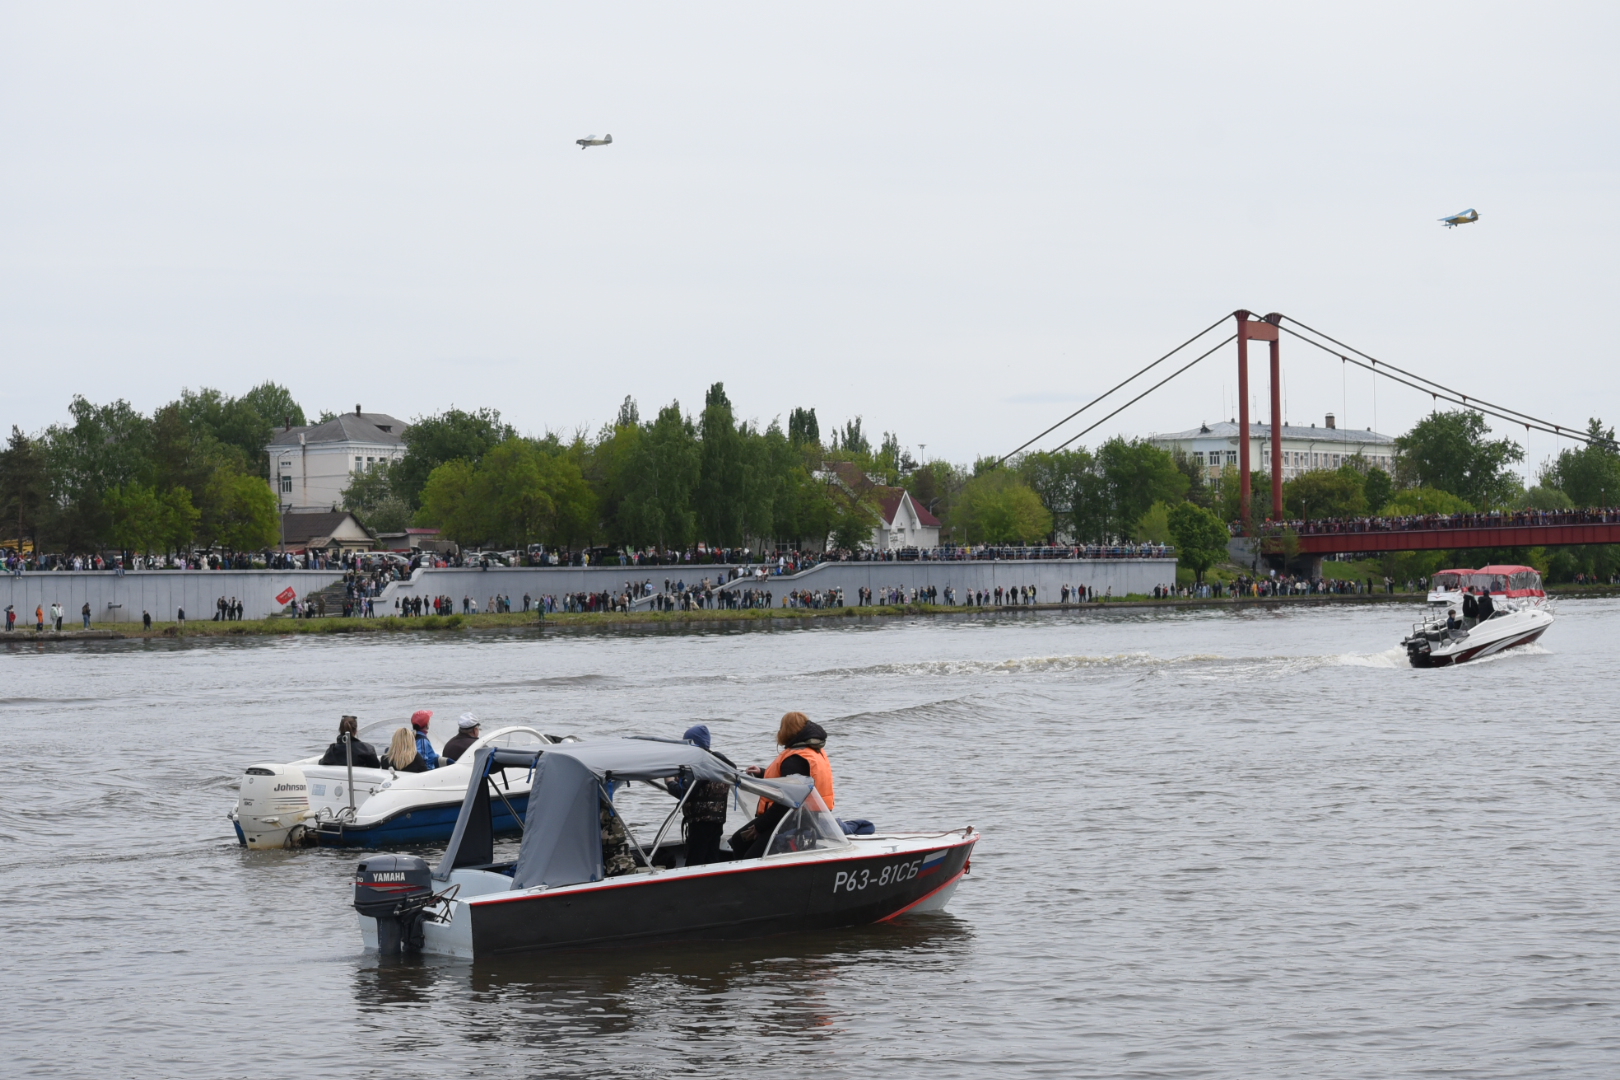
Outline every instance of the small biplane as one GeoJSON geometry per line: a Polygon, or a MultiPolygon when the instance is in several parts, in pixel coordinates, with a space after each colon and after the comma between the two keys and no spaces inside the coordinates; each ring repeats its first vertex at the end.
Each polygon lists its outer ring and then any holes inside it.
{"type": "Polygon", "coordinates": [[[1476,222],[1479,218],[1478,212],[1471,208],[1460,213],[1439,219],[1446,228],[1453,228],[1459,225],[1476,222]]]}

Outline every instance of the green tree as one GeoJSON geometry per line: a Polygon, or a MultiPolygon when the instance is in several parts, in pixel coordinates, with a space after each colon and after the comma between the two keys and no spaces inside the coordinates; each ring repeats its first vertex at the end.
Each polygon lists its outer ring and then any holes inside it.
{"type": "Polygon", "coordinates": [[[1590,442],[1577,448],[1567,448],[1561,451],[1553,464],[1543,471],[1542,481],[1563,491],[1576,507],[1607,507],[1620,503],[1620,449],[1616,445],[1614,428],[1605,429],[1597,418],[1591,418],[1587,432],[1590,442]]]}
{"type": "Polygon", "coordinates": [[[582,465],[582,472],[597,498],[600,520],[610,546],[634,546],[638,538],[632,518],[629,497],[635,486],[641,444],[645,430],[639,421],[630,419],[638,414],[631,399],[625,399],[633,408],[628,412],[622,407],[617,421],[612,426],[604,426],[582,465]]]}
{"type": "Polygon", "coordinates": [[[1472,513],[1476,508],[1465,500],[1451,493],[1433,488],[1418,487],[1403,489],[1397,492],[1381,511],[1381,516],[1416,516],[1436,514],[1472,513]]]}
{"type": "Polygon", "coordinates": [[[993,469],[974,477],[965,483],[956,507],[954,527],[962,530],[964,543],[982,543],[1039,542],[1051,534],[1053,518],[1036,493],[1012,469],[993,469]]]}
{"type": "Polygon", "coordinates": [[[1102,474],[1096,456],[1083,448],[1078,449],[1035,453],[1023,456],[1018,465],[1020,473],[1041,498],[1043,504],[1053,516],[1056,529],[1070,533],[1078,542],[1103,543],[1116,534],[1113,508],[1107,481],[1102,474]]]}
{"type": "Polygon", "coordinates": [[[633,458],[632,479],[619,515],[632,542],[640,546],[654,546],[663,550],[686,548],[694,541],[696,530],[693,496],[700,472],[700,450],[694,425],[681,412],[678,401],[670,403],[644,429],[633,458]]]}
{"type": "Polygon", "coordinates": [[[1097,467],[1103,479],[1108,507],[1108,534],[1122,538],[1129,536],[1138,522],[1155,502],[1175,503],[1182,500],[1189,486],[1188,478],[1176,465],[1173,455],[1143,440],[1127,440],[1116,437],[1103,444],[1097,452],[1097,467]]]}
{"type": "Polygon", "coordinates": [[[1189,502],[1181,502],[1170,510],[1168,523],[1170,535],[1176,549],[1178,563],[1193,570],[1198,581],[1202,582],[1204,573],[1212,566],[1226,558],[1230,536],[1227,525],[1212,511],[1189,502]]]}
{"type": "Polygon", "coordinates": [[[1397,476],[1403,486],[1426,486],[1448,492],[1483,509],[1506,504],[1517,491],[1520,482],[1508,466],[1523,459],[1523,449],[1509,439],[1491,440],[1486,438],[1490,431],[1482,414],[1468,410],[1455,410],[1446,412],[1433,412],[1396,440],[1397,476]]]}
{"type": "Polygon", "coordinates": [[[162,513],[162,540],[167,550],[185,551],[191,548],[195,540],[202,516],[201,512],[193,506],[191,492],[186,488],[177,486],[170,488],[159,497],[162,513]]]}
{"type": "Polygon", "coordinates": [[[471,545],[482,543],[490,527],[482,508],[477,502],[473,488],[476,467],[469,461],[458,458],[438,466],[430,474],[421,492],[421,506],[415,516],[419,525],[438,528],[445,537],[460,543],[471,545]]]}
{"type": "Polygon", "coordinates": [[[145,553],[159,550],[164,543],[166,530],[165,510],[157,493],[149,486],[133,482],[115,486],[106,493],[105,505],[109,521],[108,536],[120,550],[145,553]]]}
{"type": "Polygon", "coordinates": [[[76,395],[69,406],[70,423],[49,427],[46,436],[48,467],[52,482],[50,512],[44,530],[51,542],[69,550],[89,550],[108,534],[108,520],[104,504],[105,493],[116,487],[148,482],[152,471],[153,423],[122,399],[106,405],[96,405],[76,395]]]}
{"type": "Polygon", "coordinates": [[[217,390],[205,388],[196,392],[185,390],[172,406],[195,437],[203,437],[225,451],[239,471],[247,472],[269,480],[269,460],[265,449],[275,432],[285,425],[302,426],[305,422],[304,412],[285,387],[267,381],[238,398],[230,398],[217,390]]]}
{"type": "Polygon", "coordinates": [[[1369,509],[1376,510],[1386,504],[1394,493],[1394,481],[1388,472],[1381,468],[1371,467],[1365,471],[1363,488],[1365,502],[1369,509]]]}
{"type": "Polygon", "coordinates": [[[796,407],[790,412],[787,433],[789,441],[794,447],[820,446],[820,432],[814,408],[807,409],[796,407]]]}
{"type": "Polygon", "coordinates": [[[381,532],[397,532],[408,528],[412,517],[409,503],[393,489],[393,471],[397,463],[382,461],[363,471],[352,474],[349,485],[343,491],[343,507],[369,528],[381,532]]]}
{"type": "Polygon", "coordinates": [[[476,534],[477,541],[522,549],[534,542],[556,542],[563,537],[573,539],[591,527],[595,497],[587,486],[577,462],[565,452],[514,436],[489,451],[473,470],[468,495],[462,500],[463,532],[476,534]]]}
{"type": "Polygon", "coordinates": [[[1574,508],[1574,502],[1565,492],[1555,486],[1537,485],[1528,490],[1522,505],[1523,509],[1550,511],[1568,510],[1574,508]]]}
{"type": "Polygon", "coordinates": [[[634,428],[639,426],[640,422],[638,406],[633,396],[627,395],[622,402],[613,426],[615,428],[634,428]]]}
{"type": "Polygon", "coordinates": [[[215,509],[215,519],[211,525],[214,540],[230,551],[248,551],[266,548],[276,543],[279,537],[279,506],[275,495],[266,482],[258,476],[232,470],[220,470],[213,479],[214,490],[211,494],[210,503],[215,509]]]}
{"type": "Polygon", "coordinates": [[[745,436],[735,423],[731,405],[722,384],[717,382],[708,390],[702,415],[699,476],[694,502],[700,536],[710,544],[723,547],[738,547],[744,542],[750,483],[748,453],[745,436]]]}
{"type": "Polygon", "coordinates": [[[0,523],[0,532],[14,530],[12,536],[20,547],[24,539],[36,538],[50,498],[51,480],[46,449],[40,441],[29,438],[14,424],[5,450],[0,452],[0,523]]]}
{"type": "Polygon", "coordinates": [[[424,488],[430,475],[441,465],[458,459],[475,464],[490,450],[515,435],[514,429],[501,421],[499,410],[482,408],[469,412],[452,407],[443,413],[414,419],[403,435],[406,451],[394,474],[394,491],[414,507],[422,505],[424,488]]]}
{"type": "Polygon", "coordinates": [[[1208,483],[1205,466],[1195,463],[1185,451],[1177,447],[1171,451],[1173,461],[1176,466],[1188,479],[1188,484],[1184,498],[1196,505],[1208,508],[1213,505],[1214,493],[1208,483]]]}
{"type": "Polygon", "coordinates": [[[841,491],[833,517],[829,542],[834,550],[853,552],[872,547],[873,533],[879,524],[880,518],[869,492],[852,497],[841,491]]]}
{"type": "Polygon", "coordinates": [[[1290,519],[1315,520],[1364,516],[1368,510],[1365,476],[1351,464],[1337,469],[1308,471],[1284,483],[1284,498],[1286,513],[1290,519]]]}
{"type": "MultiPolygon", "coordinates": [[[[1229,466],[1223,469],[1217,511],[1224,521],[1238,522],[1242,519],[1241,504],[1241,477],[1237,467],[1229,466]]],[[[1260,522],[1268,518],[1271,499],[1271,488],[1269,472],[1253,472],[1251,476],[1251,521],[1245,523],[1246,534],[1253,535],[1260,522]]]]}
{"type": "Polygon", "coordinates": [[[1171,508],[1162,502],[1155,502],[1138,522],[1134,531],[1134,539],[1139,542],[1163,545],[1170,543],[1169,514],[1171,508]]]}
{"type": "Polygon", "coordinates": [[[852,420],[848,421],[842,429],[834,429],[831,449],[840,450],[855,457],[869,457],[871,453],[870,445],[862,429],[862,417],[858,416],[852,420]]]}
{"type": "MultiPolygon", "coordinates": [[[[304,410],[293,398],[289,389],[270,381],[266,381],[245,393],[237,402],[254,413],[273,429],[286,426],[304,426],[307,422],[304,410]]],[[[247,446],[262,455],[263,443],[247,442],[247,446]]]]}

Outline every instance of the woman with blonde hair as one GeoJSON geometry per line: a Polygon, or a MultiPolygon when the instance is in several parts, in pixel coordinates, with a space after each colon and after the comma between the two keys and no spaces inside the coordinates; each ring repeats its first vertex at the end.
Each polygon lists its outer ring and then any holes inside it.
{"type": "Polygon", "coordinates": [[[428,767],[417,752],[415,736],[412,727],[402,727],[393,734],[384,765],[397,771],[418,772],[428,771],[428,767]]]}

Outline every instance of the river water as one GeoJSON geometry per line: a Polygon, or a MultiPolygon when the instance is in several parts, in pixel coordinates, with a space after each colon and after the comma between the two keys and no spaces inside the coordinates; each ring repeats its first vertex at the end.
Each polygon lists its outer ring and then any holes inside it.
{"type": "Polygon", "coordinates": [[[1017,615],[689,632],[420,635],[0,647],[0,753],[10,765],[0,801],[0,1071],[12,1076],[295,1077],[1168,1077],[1613,1076],[1620,1072],[1620,911],[1617,907],[1617,601],[1566,601],[1542,645],[1455,670],[1411,671],[1393,648],[1416,611],[1393,606],[1017,615]],[[669,733],[703,721],[732,758],[765,763],[779,714],[799,708],[829,729],[841,813],[895,828],[977,827],[984,836],[949,913],[878,927],[730,945],[568,955],[479,965],[435,959],[384,966],[363,952],[349,903],[353,853],[244,851],[224,818],[245,765],[318,753],[344,711],[372,723],[421,707],[581,734],[669,733]]]}

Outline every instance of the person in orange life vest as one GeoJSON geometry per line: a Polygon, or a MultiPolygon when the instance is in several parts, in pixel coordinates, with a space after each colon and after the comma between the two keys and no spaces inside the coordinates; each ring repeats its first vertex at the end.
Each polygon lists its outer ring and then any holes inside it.
{"type": "MultiPolygon", "coordinates": [[[[834,774],[825,753],[826,732],[800,712],[788,712],[782,719],[777,735],[777,744],[785,748],[766,769],[749,768],[751,774],[768,778],[803,776],[810,778],[829,811],[835,806],[834,774]]],[[[743,858],[756,858],[762,856],[776,827],[789,808],[761,797],[754,819],[739,832],[738,836],[750,836],[743,858]]],[[[734,851],[742,850],[735,836],[732,845],[734,851]]]]}

